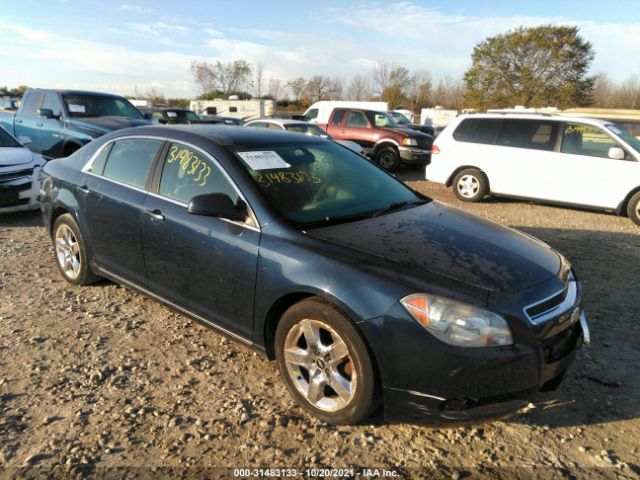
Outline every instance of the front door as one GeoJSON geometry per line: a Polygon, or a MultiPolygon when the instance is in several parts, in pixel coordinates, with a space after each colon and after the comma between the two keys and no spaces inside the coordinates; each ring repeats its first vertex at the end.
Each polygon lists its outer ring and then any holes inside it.
{"type": "Polygon", "coordinates": [[[194,215],[187,212],[188,203],[194,196],[209,193],[225,193],[237,204],[240,194],[216,161],[201,150],[175,142],[170,147],[165,157],[156,193],[148,196],[144,203],[145,212],[142,225],[144,253],[149,289],[169,301],[236,334],[251,338],[253,326],[253,310],[260,232],[250,217],[244,222],[233,222],[218,218],[194,215]]]}

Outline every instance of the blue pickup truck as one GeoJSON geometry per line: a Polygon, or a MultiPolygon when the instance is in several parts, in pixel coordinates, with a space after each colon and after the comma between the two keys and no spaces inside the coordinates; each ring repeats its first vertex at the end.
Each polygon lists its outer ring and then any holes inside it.
{"type": "Polygon", "coordinates": [[[65,90],[29,89],[25,93],[17,112],[0,111],[0,125],[17,138],[32,151],[48,159],[68,156],[93,139],[117,129],[151,124],[127,99],[115,95],[92,92],[65,90]]]}

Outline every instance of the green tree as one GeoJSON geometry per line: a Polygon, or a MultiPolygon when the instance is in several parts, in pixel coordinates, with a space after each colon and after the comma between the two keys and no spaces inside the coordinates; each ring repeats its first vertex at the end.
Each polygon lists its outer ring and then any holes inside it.
{"type": "Polygon", "coordinates": [[[596,77],[587,74],[594,55],[591,43],[583,39],[578,33],[578,27],[545,25],[537,27],[527,28],[522,27],[484,40],[477,44],[472,55],[472,66],[465,74],[466,93],[465,98],[467,106],[481,109],[522,105],[530,107],[553,106],[563,108],[590,105],[596,77]]]}

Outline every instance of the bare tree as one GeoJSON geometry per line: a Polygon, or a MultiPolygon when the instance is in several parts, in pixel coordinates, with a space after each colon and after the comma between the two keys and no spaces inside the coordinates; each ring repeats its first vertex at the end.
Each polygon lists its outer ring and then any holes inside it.
{"type": "Polygon", "coordinates": [[[243,91],[252,85],[252,68],[250,63],[243,59],[226,62],[217,61],[215,69],[217,76],[218,84],[220,89],[226,97],[235,92],[243,91]]]}
{"type": "Polygon", "coordinates": [[[351,81],[347,90],[347,98],[351,100],[360,101],[365,101],[369,99],[372,95],[370,83],[367,77],[358,74],[353,77],[351,81]]]}
{"type": "Polygon", "coordinates": [[[257,98],[261,98],[262,94],[262,88],[264,80],[264,68],[265,66],[263,62],[257,62],[255,66],[255,70],[254,83],[256,87],[257,98]]]}
{"type": "Polygon", "coordinates": [[[415,111],[428,105],[430,101],[432,86],[432,82],[430,74],[425,71],[418,71],[413,74],[410,84],[407,89],[407,94],[412,110],[415,111]]]}
{"type": "Polygon", "coordinates": [[[268,90],[269,94],[273,99],[273,100],[277,102],[279,100],[282,88],[282,83],[280,79],[275,78],[271,77],[269,80],[268,90]]]}
{"type": "Polygon", "coordinates": [[[374,67],[372,76],[375,89],[377,94],[380,95],[389,87],[390,83],[390,79],[393,68],[393,64],[387,61],[384,61],[379,63],[374,67]]]}
{"type": "Polygon", "coordinates": [[[345,82],[344,78],[339,76],[335,76],[331,81],[332,82],[330,96],[332,100],[340,100],[344,98],[345,82]]]}
{"type": "Polygon", "coordinates": [[[334,92],[334,84],[330,77],[323,75],[314,75],[307,83],[302,95],[308,102],[312,103],[330,98],[334,92]]]}
{"type": "Polygon", "coordinates": [[[307,81],[303,77],[299,77],[289,81],[285,84],[290,90],[293,96],[295,101],[298,102],[301,98],[307,84],[307,81]]]}
{"type": "Polygon", "coordinates": [[[200,88],[202,96],[204,95],[216,87],[217,82],[216,67],[210,63],[193,61],[190,66],[190,69],[195,82],[200,88]]]}

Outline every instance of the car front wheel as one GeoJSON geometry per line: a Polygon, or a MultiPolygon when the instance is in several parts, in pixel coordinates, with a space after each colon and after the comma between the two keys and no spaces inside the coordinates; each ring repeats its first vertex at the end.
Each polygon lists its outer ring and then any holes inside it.
{"type": "Polygon", "coordinates": [[[367,416],[374,409],[375,376],[373,366],[367,346],[350,320],[333,306],[319,299],[307,299],[289,308],[283,316],[276,329],[275,348],[277,361],[280,373],[290,393],[301,406],[319,419],[332,424],[354,424],[367,416]]]}
{"type": "Polygon", "coordinates": [[[453,193],[461,200],[467,202],[479,202],[487,194],[488,188],[488,183],[484,174],[478,170],[474,169],[465,169],[458,173],[453,180],[452,185],[453,193]]]}
{"type": "Polygon", "coordinates": [[[633,195],[628,204],[627,209],[627,213],[629,217],[636,225],[640,225],[640,192],[638,192],[633,195]]]}
{"type": "Polygon", "coordinates": [[[375,157],[375,162],[382,168],[387,171],[392,172],[398,168],[400,161],[399,155],[397,151],[392,147],[382,147],[376,152],[375,157]]]}
{"type": "Polygon", "coordinates": [[[53,231],[53,239],[57,265],[62,275],[67,282],[78,285],[86,285],[94,282],[99,279],[91,270],[89,266],[84,239],[77,224],[74,219],[70,214],[62,214],[55,220],[53,231]]]}

